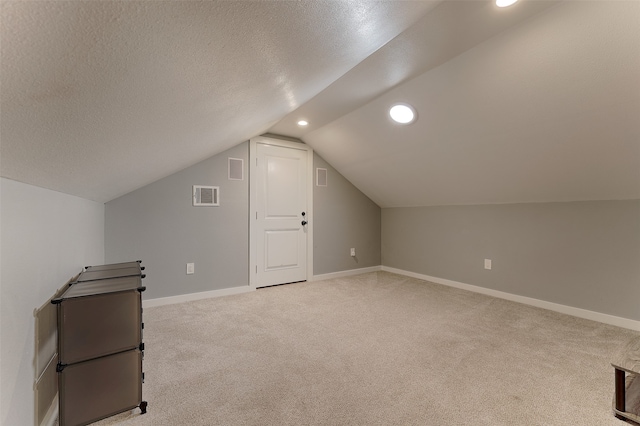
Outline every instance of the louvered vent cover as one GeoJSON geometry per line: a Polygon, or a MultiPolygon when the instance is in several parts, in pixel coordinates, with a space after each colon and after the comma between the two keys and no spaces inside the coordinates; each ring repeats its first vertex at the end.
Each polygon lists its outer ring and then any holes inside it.
{"type": "Polygon", "coordinates": [[[219,187],[215,186],[211,186],[193,185],[193,206],[219,206],[219,187]]]}

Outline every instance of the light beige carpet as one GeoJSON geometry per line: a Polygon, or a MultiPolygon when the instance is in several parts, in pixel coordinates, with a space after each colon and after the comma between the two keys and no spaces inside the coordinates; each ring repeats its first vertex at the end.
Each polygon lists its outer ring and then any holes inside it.
{"type": "Polygon", "coordinates": [[[144,399],[150,404],[144,416],[136,410],[105,419],[98,424],[149,425],[337,425],[624,425],[611,412],[614,373],[609,360],[636,332],[384,272],[377,272],[346,278],[273,287],[246,294],[145,309],[144,399]]]}

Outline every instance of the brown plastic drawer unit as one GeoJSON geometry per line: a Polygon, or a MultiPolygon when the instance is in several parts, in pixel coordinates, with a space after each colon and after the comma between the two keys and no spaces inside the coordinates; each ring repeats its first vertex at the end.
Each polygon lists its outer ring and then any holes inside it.
{"type": "Polygon", "coordinates": [[[57,307],[58,339],[58,360],[59,426],[71,426],[84,425],[139,406],[143,414],[148,404],[142,398],[142,384],[144,375],[142,371],[143,350],[142,293],[145,289],[142,283],[141,267],[138,261],[125,264],[90,267],[79,276],[87,279],[72,283],[60,297],[51,300],[57,307]]]}
{"type": "Polygon", "coordinates": [[[58,305],[58,343],[59,363],[69,364],[118,352],[139,347],[142,341],[142,321],[141,292],[146,288],[141,285],[141,277],[129,277],[95,281],[71,285],[61,297],[52,301],[58,305]]]}
{"type": "Polygon", "coordinates": [[[85,425],[116,414],[138,407],[145,413],[147,403],[142,401],[142,352],[136,348],[128,351],[65,366],[59,368],[59,426],[72,426],[85,425]]]}

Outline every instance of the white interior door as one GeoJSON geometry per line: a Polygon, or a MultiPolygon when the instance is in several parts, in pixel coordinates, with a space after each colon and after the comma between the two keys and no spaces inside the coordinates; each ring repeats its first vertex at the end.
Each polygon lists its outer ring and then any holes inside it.
{"type": "Polygon", "coordinates": [[[260,287],[307,280],[308,262],[308,241],[310,225],[308,164],[310,153],[306,145],[293,143],[292,147],[270,144],[268,140],[254,142],[255,152],[252,179],[253,186],[252,193],[254,199],[252,217],[252,249],[255,253],[254,278],[251,283],[256,287],[260,287]]]}

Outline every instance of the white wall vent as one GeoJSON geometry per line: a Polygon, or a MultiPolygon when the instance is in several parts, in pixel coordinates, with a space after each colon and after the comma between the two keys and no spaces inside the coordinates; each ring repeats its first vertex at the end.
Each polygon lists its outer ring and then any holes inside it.
{"type": "Polygon", "coordinates": [[[327,186],[327,169],[323,168],[316,168],[316,186],[327,186]]]}
{"type": "Polygon", "coordinates": [[[219,186],[211,186],[193,185],[193,206],[219,206],[219,186]]]}
{"type": "Polygon", "coordinates": [[[243,180],[243,159],[234,158],[228,157],[228,180],[243,180]]]}

